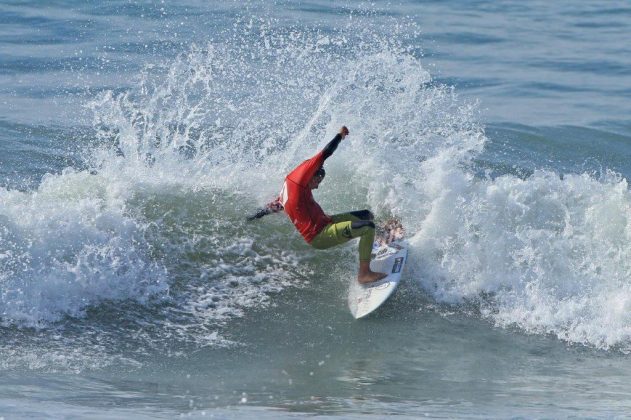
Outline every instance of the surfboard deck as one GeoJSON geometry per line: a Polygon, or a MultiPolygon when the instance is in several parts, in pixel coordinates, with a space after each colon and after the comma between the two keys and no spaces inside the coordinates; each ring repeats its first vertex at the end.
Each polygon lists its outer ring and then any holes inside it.
{"type": "Polygon", "coordinates": [[[363,318],[377,309],[390,297],[400,282],[402,272],[406,262],[408,251],[405,243],[401,238],[388,243],[384,242],[383,239],[378,239],[373,247],[374,258],[372,260],[370,266],[373,271],[388,273],[387,277],[375,283],[363,284],[358,283],[356,278],[353,279],[349,288],[348,299],[349,310],[355,319],[363,318]]]}

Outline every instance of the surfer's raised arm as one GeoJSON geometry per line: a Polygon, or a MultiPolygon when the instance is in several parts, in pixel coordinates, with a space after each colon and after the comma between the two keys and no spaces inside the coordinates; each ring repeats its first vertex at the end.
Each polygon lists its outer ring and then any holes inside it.
{"type": "MultiPolygon", "coordinates": [[[[307,184],[317,175],[320,179],[324,177],[325,172],[322,166],[324,160],[331,156],[337,148],[340,142],[350,133],[346,126],[343,126],[338,133],[317,155],[303,163],[304,166],[302,171],[296,175],[295,181],[301,184],[307,184]]],[[[268,215],[277,213],[285,209],[284,208],[279,197],[258,210],[246,218],[249,221],[256,220],[268,215]]]]}
{"type": "Polygon", "coordinates": [[[349,133],[347,126],[343,126],[340,130],[338,134],[324,147],[323,152],[323,156],[325,160],[332,155],[337,148],[341,140],[345,138],[349,133]]]}

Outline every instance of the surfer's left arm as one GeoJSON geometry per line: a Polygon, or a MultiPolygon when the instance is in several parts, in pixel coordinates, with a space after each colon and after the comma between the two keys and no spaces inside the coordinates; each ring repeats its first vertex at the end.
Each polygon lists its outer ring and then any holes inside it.
{"type": "Polygon", "coordinates": [[[349,134],[349,130],[344,125],[335,137],[321,150],[314,156],[298,165],[293,171],[288,174],[286,179],[305,187],[310,181],[318,170],[322,167],[325,160],[332,155],[337,148],[342,139],[343,139],[349,134]]]}
{"type": "Polygon", "coordinates": [[[342,126],[338,134],[326,145],[322,151],[323,155],[323,159],[326,159],[332,155],[337,148],[340,142],[349,134],[349,130],[346,126],[342,126]]]}

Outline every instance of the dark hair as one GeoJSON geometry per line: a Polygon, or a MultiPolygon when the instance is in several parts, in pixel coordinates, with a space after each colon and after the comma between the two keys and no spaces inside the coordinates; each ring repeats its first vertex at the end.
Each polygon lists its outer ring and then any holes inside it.
{"type": "Polygon", "coordinates": [[[325,169],[322,167],[321,167],[315,172],[314,176],[318,176],[319,177],[324,178],[326,174],[325,169]]]}

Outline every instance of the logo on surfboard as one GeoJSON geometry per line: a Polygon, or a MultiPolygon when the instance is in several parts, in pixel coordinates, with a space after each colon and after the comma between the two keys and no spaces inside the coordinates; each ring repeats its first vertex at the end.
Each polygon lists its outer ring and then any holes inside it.
{"type": "Polygon", "coordinates": [[[392,271],[392,273],[399,273],[401,270],[403,263],[404,258],[403,257],[399,257],[395,259],[392,271]]]}

